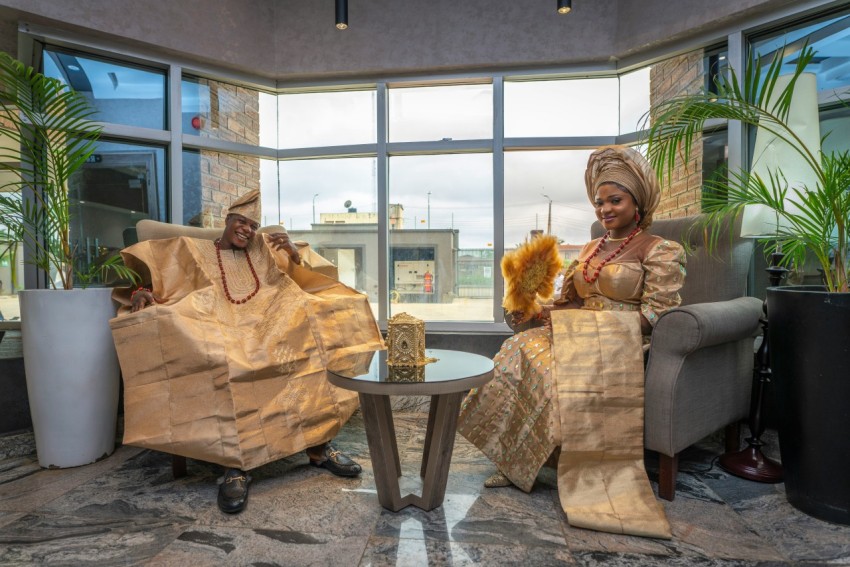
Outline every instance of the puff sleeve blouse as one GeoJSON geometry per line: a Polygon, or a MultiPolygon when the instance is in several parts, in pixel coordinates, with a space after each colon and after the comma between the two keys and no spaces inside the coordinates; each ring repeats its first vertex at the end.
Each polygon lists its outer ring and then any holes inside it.
{"type": "MultiPolygon", "coordinates": [[[[686,260],[684,250],[680,244],[641,231],[620,254],[606,264],[595,281],[588,283],[583,274],[586,263],[598,244],[599,238],[586,244],[578,258],[568,268],[558,303],[578,302],[582,309],[638,311],[654,326],[661,314],[681,304],[679,293],[686,274],[685,267],[686,260]]],[[[595,257],[591,259],[586,273],[591,275],[602,259],[619,245],[615,242],[608,242],[606,247],[595,257]]]]}

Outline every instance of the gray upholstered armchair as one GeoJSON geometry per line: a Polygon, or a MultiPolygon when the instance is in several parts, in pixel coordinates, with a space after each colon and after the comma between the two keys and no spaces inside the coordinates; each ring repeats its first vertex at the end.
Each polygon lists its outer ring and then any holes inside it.
{"type": "MultiPolygon", "coordinates": [[[[659,494],[663,499],[674,500],[679,452],[725,426],[727,450],[737,450],[739,442],[739,422],[748,415],[752,381],[754,337],[758,334],[763,301],[746,295],[748,274],[753,250],[753,241],[739,237],[738,227],[724,233],[718,240],[716,249],[709,253],[701,232],[690,230],[699,216],[654,221],[650,231],[655,234],[681,243],[688,249],[687,276],[681,293],[682,305],[661,316],[654,330],[646,369],[645,404],[645,447],[660,454],[659,494]]],[[[594,238],[603,235],[602,227],[596,222],[591,230],[594,238]]]]}

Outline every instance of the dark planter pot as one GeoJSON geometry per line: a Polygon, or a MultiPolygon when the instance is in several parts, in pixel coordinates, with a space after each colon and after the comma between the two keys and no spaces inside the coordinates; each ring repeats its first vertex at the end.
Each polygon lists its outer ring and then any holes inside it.
{"type": "Polygon", "coordinates": [[[814,517],[831,522],[850,525],[850,293],[829,293],[819,286],[787,286],[767,289],[771,369],[774,383],[779,426],[779,441],[788,501],[798,509],[814,517]]]}

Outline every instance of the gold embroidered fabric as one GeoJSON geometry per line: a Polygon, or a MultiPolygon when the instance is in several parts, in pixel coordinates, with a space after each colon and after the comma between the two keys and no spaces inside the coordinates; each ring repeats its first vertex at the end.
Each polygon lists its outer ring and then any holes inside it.
{"type": "MultiPolygon", "coordinates": [[[[598,370],[588,360],[599,359],[599,353],[593,351],[608,337],[604,326],[600,326],[595,335],[591,333],[584,341],[565,344],[561,336],[554,337],[548,327],[538,327],[518,334],[508,339],[494,358],[495,366],[494,379],[482,388],[472,390],[463,403],[459,424],[459,432],[484,452],[517,487],[529,492],[540,469],[556,448],[571,436],[573,424],[561,414],[574,411],[560,402],[556,370],[569,354],[576,357],[571,365],[592,377],[598,370]]],[[[684,280],[684,251],[679,244],[641,232],[620,255],[602,269],[596,283],[586,284],[581,271],[584,260],[594,250],[597,240],[586,245],[579,258],[567,270],[561,296],[556,303],[579,307],[586,311],[619,312],[638,321],[637,312],[644,314],[653,326],[661,314],[680,303],[678,292],[684,280]]],[[[639,358],[642,351],[639,340],[626,342],[639,358]]],[[[575,314],[574,310],[555,310],[558,316],[575,314]]],[[[618,447],[616,439],[608,438],[613,443],[605,449],[615,451],[618,447]]],[[[634,476],[637,464],[623,468],[634,476]]],[[[640,390],[642,395],[643,375],[641,366],[640,390]]],[[[643,422],[640,418],[641,449],[643,422]]]]}
{"type": "Polygon", "coordinates": [[[671,538],[670,528],[661,505],[656,500],[646,475],[643,459],[644,397],[644,372],[639,315],[633,312],[576,310],[560,310],[552,313],[555,363],[555,378],[561,430],[570,433],[561,437],[561,450],[558,465],[558,484],[560,500],[570,525],[609,532],[663,538],[671,538]]]}
{"type": "MultiPolygon", "coordinates": [[[[325,378],[325,367],[330,359],[382,349],[381,336],[365,296],[332,279],[289,262],[287,254],[270,249],[261,235],[253,240],[248,251],[262,286],[256,296],[244,304],[233,305],[225,298],[213,242],[184,237],[141,242],[122,251],[125,263],[153,284],[153,293],[163,302],[132,314],[121,291],[115,297],[125,304],[110,323],[124,379],[125,443],[248,470],[332,439],[357,407],[356,393],[334,388],[325,378]]],[[[238,300],[253,291],[255,284],[242,251],[221,250],[221,259],[231,296],[238,300]]]]}

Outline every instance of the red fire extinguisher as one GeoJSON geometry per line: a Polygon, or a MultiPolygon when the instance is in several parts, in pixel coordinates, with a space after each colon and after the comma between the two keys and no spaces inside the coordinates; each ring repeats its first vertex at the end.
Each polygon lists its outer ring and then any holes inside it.
{"type": "Polygon", "coordinates": [[[430,271],[426,271],[423,277],[424,279],[424,293],[433,293],[433,276],[430,271]]]}

